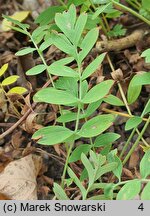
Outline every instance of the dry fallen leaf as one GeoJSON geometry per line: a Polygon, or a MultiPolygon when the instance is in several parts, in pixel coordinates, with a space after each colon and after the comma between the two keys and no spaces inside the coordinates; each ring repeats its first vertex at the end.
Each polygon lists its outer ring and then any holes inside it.
{"type": "Polygon", "coordinates": [[[29,155],[18,160],[13,161],[8,164],[5,168],[3,172],[0,173],[0,193],[4,194],[9,197],[13,200],[36,200],[37,198],[37,185],[36,178],[41,168],[42,161],[40,156],[34,156],[30,154],[31,155],[29,155]]]}
{"type": "Polygon", "coordinates": [[[129,168],[131,169],[137,166],[139,162],[139,155],[138,151],[135,151],[135,153],[134,151],[130,157],[129,164],[129,168]]]}

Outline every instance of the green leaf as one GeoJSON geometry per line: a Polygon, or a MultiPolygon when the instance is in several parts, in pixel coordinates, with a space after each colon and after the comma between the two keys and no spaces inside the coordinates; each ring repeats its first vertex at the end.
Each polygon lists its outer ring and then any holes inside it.
{"type": "Polygon", "coordinates": [[[94,178],[95,174],[94,176],[94,170],[91,163],[90,162],[87,157],[83,152],[81,155],[81,160],[88,173],[89,183],[89,187],[93,185],[92,184],[94,183],[94,178]]]}
{"type": "Polygon", "coordinates": [[[110,172],[116,169],[117,167],[117,163],[116,162],[112,162],[112,163],[107,164],[101,167],[98,168],[100,169],[98,169],[96,174],[95,181],[99,179],[100,177],[106,173],[110,172]]]}
{"type": "Polygon", "coordinates": [[[116,24],[111,31],[110,31],[106,34],[110,37],[113,37],[124,36],[126,32],[126,29],[124,28],[123,27],[121,24],[116,24]]]}
{"type": "Polygon", "coordinates": [[[26,72],[26,75],[36,75],[42,73],[45,69],[46,71],[46,66],[42,64],[38,64],[40,65],[37,65],[33,67],[26,72]]]}
{"type": "Polygon", "coordinates": [[[34,95],[34,101],[39,102],[43,102],[61,105],[67,105],[71,104],[76,103],[78,102],[78,98],[77,98],[68,92],[62,90],[58,90],[54,88],[50,87],[48,88],[46,88],[39,91],[34,95]]]}
{"type": "Polygon", "coordinates": [[[8,64],[9,63],[5,64],[0,68],[0,76],[5,75],[3,74],[7,71],[8,67],[8,64]]]}
{"type": "Polygon", "coordinates": [[[60,65],[63,66],[68,64],[72,62],[74,59],[73,57],[65,57],[67,58],[63,58],[52,63],[50,66],[60,65]]]}
{"type": "Polygon", "coordinates": [[[128,119],[125,125],[125,130],[127,130],[125,131],[130,130],[134,128],[138,127],[138,125],[142,122],[142,118],[137,116],[133,116],[135,117],[130,117],[132,118],[128,119]]]}
{"type": "MultiPolygon", "coordinates": [[[[61,116],[57,118],[57,122],[60,122],[64,123],[73,121],[77,119],[77,113],[73,112],[67,110],[67,112],[64,112],[61,116]]],[[[83,112],[85,113],[80,113],[79,118],[80,119],[87,118],[101,105],[99,104],[103,101],[98,101],[93,103],[92,103],[88,105],[87,109],[83,112]]]]}
{"type": "Polygon", "coordinates": [[[52,43],[53,43],[51,38],[46,39],[40,46],[39,49],[42,53],[45,49],[46,49],[52,45],[52,43]]]}
{"type": "Polygon", "coordinates": [[[76,79],[71,77],[60,77],[55,83],[55,87],[59,89],[65,90],[70,93],[76,97],[78,97],[78,84],[76,79]]]}
{"type": "Polygon", "coordinates": [[[97,110],[100,106],[102,102],[101,98],[100,100],[96,101],[97,102],[90,103],[85,111],[85,117],[88,117],[96,111],[96,108],[97,110]]]}
{"type": "Polygon", "coordinates": [[[134,179],[136,180],[131,180],[123,186],[117,195],[117,200],[131,200],[135,198],[136,196],[137,195],[138,195],[141,189],[141,184],[140,180],[134,179]]]}
{"type": "MultiPolygon", "coordinates": [[[[63,113],[60,117],[57,118],[57,122],[63,123],[72,122],[70,121],[75,121],[77,118],[77,113],[72,112],[68,111],[70,112],[63,113]]],[[[81,114],[79,117],[79,119],[83,118],[85,117],[81,114]]]]}
{"type": "Polygon", "coordinates": [[[63,60],[65,61],[66,60],[66,62],[63,63],[66,64],[67,64],[71,62],[72,60],[73,62],[73,58],[68,58],[64,59],[62,59],[51,64],[48,68],[48,72],[51,74],[60,76],[73,77],[77,77],[79,76],[77,72],[71,68],[67,66],[64,66],[62,63],[63,60]]]}
{"type": "MultiPolygon", "coordinates": [[[[102,101],[103,100],[98,100],[100,101],[97,101],[88,105],[87,109],[83,112],[85,113],[80,113],[79,118],[79,119],[88,118],[100,105],[102,101]]],[[[65,123],[68,122],[75,121],[77,118],[77,113],[73,112],[67,110],[67,112],[64,112],[61,116],[57,118],[57,122],[65,123]]],[[[77,96],[77,93],[72,91],[72,95],[73,94],[77,96]]],[[[74,85],[69,86],[72,88],[74,85]]]]}
{"type": "Polygon", "coordinates": [[[92,19],[94,19],[98,17],[101,13],[105,12],[106,8],[111,4],[113,3],[108,3],[108,4],[100,6],[101,7],[97,7],[96,11],[93,15],[92,19]]]}
{"type": "Polygon", "coordinates": [[[38,139],[37,143],[44,145],[52,145],[61,143],[65,141],[65,140],[73,135],[73,131],[70,130],[64,127],[60,126],[48,126],[43,128],[42,128],[37,131],[33,134],[32,139],[38,139]]]}
{"type": "Polygon", "coordinates": [[[79,6],[83,4],[85,1],[86,0],[68,0],[67,3],[68,1],[67,5],[70,6],[72,4],[76,5],[74,6],[79,6]]]}
{"type": "Polygon", "coordinates": [[[14,26],[10,26],[11,29],[15,31],[17,31],[23,34],[28,35],[28,32],[18,27],[14,26]]]}
{"type": "Polygon", "coordinates": [[[106,161],[106,157],[101,155],[102,154],[98,154],[94,152],[91,150],[90,153],[90,160],[93,164],[96,170],[99,166],[100,168],[106,161]]]}
{"type": "Polygon", "coordinates": [[[144,108],[143,113],[142,111],[141,117],[142,117],[148,113],[150,112],[150,98],[144,108]]]}
{"type": "Polygon", "coordinates": [[[121,101],[123,100],[121,100],[117,97],[111,94],[107,96],[102,100],[109,104],[116,106],[124,106],[124,103],[121,101]]]}
{"type": "Polygon", "coordinates": [[[17,86],[12,88],[6,93],[9,94],[17,94],[22,95],[27,92],[27,89],[23,87],[17,86]]]}
{"type": "Polygon", "coordinates": [[[131,104],[135,102],[139,96],[142,88],[142,85],[135,86],[134,84],[136,80],[136,76],[134,76],[130,82],[129,87],[128,85],[127,97],[128,103],[131,104]]]}
{"type": "Polygon", "coordinates": [[[112,143],[110,143],[105,146],[104,147],[101,151],[100,153],[102,154],[100,155],[107,156],[110,151],[112,147],[112,143]]]}
{"type": "Polygon", "coordinates": [[[3,80],[1,84],[2,86],[6,86],[12,84],[17,81],[17,79],[20,77],[16,75],[11,75],[13,76],[8,77],[3,80]]]}
{"type": "Polygon", "coordinates": [[[113,192],[114,184],[113,183],[109,183],[109,185],[108,183],[104,189],[104,195],[108,198],[106,199],[112,200],[114,195],[113,192]]]}
{"type": "Polygon", "coordinates": [[[35,23],[39,23],[41,25],[46,25],[53,21],[56,13],[63,12],[65,10],[64,6],[51,6],[45,10],[44,11],[40,13],[40,15],[36,18],[35,23]]]}
{"type": "Polygon", "coordinates": [[[71,55],[72,56],[76,59],[76,57],[75,48],[73,46],[64,34],[58,33],[60,34],[56,33],[53,33],[51,36],[53,44],[58,48],[67,54],[71,55]]]}
{"type": "Polygon", "coordinates": [[[120,138],[120,135],[116,133],[115,133],[107,132],[109,133],[102,134],[98,136],[95,140],[94,145],[94,147],[98,147],[107,145],[114,142],[115,141],[120,138]]]}
{"type": "Polygon", "coordinates": [[[82,197],[85,198],[86,194],[86,189],[85,189],[80,181],[73,171],[72,171],[70,167],[68,167],[68,172],[69,176],[73,179],[74,183],[77,185],[80,190],[82,194],[82,197]]]}
{"type": "Polygon", "coordinates": [[[82,144],[84,145],[80,145],[75,148],[71,155],[69,159],[69,163],[75,162],[81,159],[81,155],[82,153],[87,154],[91,148],[91,145],[87,144],[82,144]]]}
{"type": "Polygon", "coordinates": [[[98,37],[99,32],[98,28],[93,28],[95,29],[90,30],[86,35],[82,41],[80,47],[81,50],[79,54],[79,58],[80,62],[82,62],[84,58],[85,58],[92,48],[96,42],[98,37]]]}
{"type": "Polygon", "coordinates": [[[83,72],[82,75],[82,80],[86,79],[88,77],[93,73],[95,72],[98,67],[99,67],[103,60],[106,54],[107,53],[104,53],[102,54],[95,59],[94,61],[89,64],[83,72]]]}
{"type": "Polygon", "coordinates": [[[97,101],[102,98],[107,94],[108,94],[110,89],[112,86],[114,82],[113,80],[108,80],[104,81],[98,84],[91,89],[89,91],[82,100],[83,103],[91,103],[97,101]]]}
{"type": "Polygon", "coordinates": [[[88,174],[86,169],[84,168],[81,173],[80,178],[81,183],[82,182],[88,178],[88,174]]]}
{"type": "Polygon", "coordinates": [[[32,38],[36,44],[39,44],[42,40],[47,32],[49,28],[49,26],[47,25],[42,25],[44,26],[40,26],[35,29],[32,33],[32,38]]]}
{"type": "Polygon", "coordinates": [[[150,148],[145,154],[142,159],[140,163],[140,172],[141,176],[143,179],[147,178],[150,174],[150,148]]]}
{"type": "Polygon", "coordinates": [[[141,194],[141,200],[150,200],[150,182],[148,182],[145,186],[141,194]]]}
{"type": "Polygon", "coordinates": [[[150,12],[150,0],[142,0],[142,7],[150,12]]]}
{"type": "Polygon", "coordinates": [[[76,9],[74,5],[72,4],[69,8],[67,12],[65,10],[62,14],[60,13],[56,13],[55,18],[55,22],[57,25],[61,30],[69,39],[72,43],[73,42],[74,34],[74,27],[76,20],[76,9]]]}
{"type": "Polygon", "coordinates": [[[103,189],[110,183],[94,183],[90,188],[89,192],[90,191],[97,189],[103,189]]]}
{"type": "Polygon", "coordinates": [[[85,25],[87,21],[87,14],[83,13],[81,14],[79,15],[81,16],[79,16],[75,25],[74,33],[72,41],[77,47],[78,45],[78,44],[81,38],[82,33],[85,27],[85,25]]]}
{"type": "Polygon", "coordinates": [[[143,72],[145,73],[135,75],[134,77],[134,81],[133,86],[137,86],[136,87],[140,85],[149,85],[150,83],[150,72],[143,72]]]}
{"type": "Polygon", "coordinates": [[[115,154],[117,154],[117,149],[115,149],[111,151],[107,156],[108,161],[109,163],[112,162],[116,162],[117,164],[116,170],[115,168],[113,171],[114,175],[120,180],[118,181],[121,181],[121,177],[122,171],[123,166],[121,161],[119,157],[115,154]]]}
{"type": "Polygon", "coordinates": [[[7,19],[9,21],[18,26],[22,29],[25,30],[29,28],[30,26],[28,24],[24,24],[20,22],[19,21],[14,19],[8,16],[4,15],[3,14],[3,18],[7,19]]]}
{"type": "Polygon", "coordinates": [[[103,194],[101,195],[96,195],[89,198],[86,200],[110,200],[103,194]]]}
{"type": "Polygon", "coordinates": [[[101,115],[94,117],[88,121],[84,123],[84,124],[78,133],[80,136],[85,137],[93,137],[98,135],[103,132],[111,126],[114,120],[114,115],[110,114],[105,114],[107,115],[103,114],[105,115],[101,115]]]}
{"type": "Polygon", "coordinates": [[[81,82],[81,99],[84,98],[84,97],[86,94],[88,90],[88,84],[87,80],[85,80],[81,82]]]}
{"type": "Polygon", "coordinates": [[[31,53],[37,49],[29,47],[24,49],[23,49],[19,51],[14,55],[18,56],[21,56],[31,53]]]}
{"type": "Polygon", "coordinates": [[[148,49],[146,49],[143,53],[142,51],[141,57],[145,57],[145,61],[146,63],[150,63],[150,48],[148,49]]]}
{"type": "Polygon", "coordinates": [[[92,18],[93,14],[92,12],[88,12],[88,15],[86,24],[85,29],[90,30],[97,27],[97,25],[98,27],[101,19],[98,17],[97,18],[93,20],[92,18]]]}
{"type": "Polygon", "coordinates": [[[69,199],[65,192],[59,184],[55,183],[54,184],[53,190],[55,194],[55,195],[58,199],[59,200],[69,200],[69,199]]]}

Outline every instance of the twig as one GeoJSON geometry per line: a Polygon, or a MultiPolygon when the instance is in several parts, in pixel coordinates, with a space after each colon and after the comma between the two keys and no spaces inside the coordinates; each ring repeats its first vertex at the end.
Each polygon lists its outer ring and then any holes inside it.
{"type": "MultiPolygon", "coordinates": [[[[126,113],[123,113],[112,110],[105,108],[103,108],[102,111],[104,111],[108,113],[111,113],[116,114],[120,116],[123,116],[128,118],[135,117],[134,115],[130,115],[126,113]]],[[[148,121],[148,119],[146,118],[140,118],[144,121],[148,121]]]]}
{"type": "Polygon", "coordinates": [[[96,45],[96,47],[97,48],[93,49],[99,52],[114,51],[118,51],[131,47],[135,46],[137,43],[138,42],[143,38],[145,31],[144,29],[139,29],[137,30],[136,30],[129,35],[125,37],[118,39],[114,40],[98,41],[96,45]]]}

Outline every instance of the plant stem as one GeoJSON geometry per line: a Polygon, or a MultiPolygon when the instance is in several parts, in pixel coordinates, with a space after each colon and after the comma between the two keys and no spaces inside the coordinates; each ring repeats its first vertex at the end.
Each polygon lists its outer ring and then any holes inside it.
{"type": "MultiPolygon", "coordinates": [[[[122,97],[124,103],[129,115],[132,116],[132,114],[128,105],[128,102],[127,101],[121,85],[118,81],[118,87],[122,97]]],[[[123,154],[127,148],[129,144],[129,143],[133,136],[135,132],[136,131],[139,135],[139,131],[136,127],[134,132],[130,134],[130,136],[127,141],[121,153],[122,156],[123,154]]],[[[115,72],[115,70],[110,58],[108,54],[107,57],[107,58],[110,66],[113,72],[115,72]]],[[[142,136],[141,139],[146,146],[149,146],[145,140],[144,140],[142,136]]]]}
{"type": "Polygon", "coordinates": [[[139,10],[140,9],[139,6],[132,1],[130,0],[126,0],[126,2],[136,9],[139,10]]]}
{"type": "MultiPolygon", "coordinates": [[[[130,115],[126,113],[123,113],[112,110],[105,108],[103,108],[102,111],[104,111],[108,113],[110,113],[117,114],[117,115],[129,118],[136,117],[134,115],[130,115]]],[[[143,118],[141,117],[143,121],[147,121],[148,119],[147,118],[143,118]]]]}
{"type": "Polygon", "coordinates": [[[121,159],[124,153],[128,147],[129,144],[131,140],[135,133],[136,129],[137,128],[134,128],[131,133],[129,137],[128,138],[128,139],[123,148],[120,154],[119,158],[121,159]]]}
{"type": "MultiPolygon", "coordinates": [[[[116,188],[117,187],[125,184],[132,181],[133,180],[129,180],[125,181],[119,182],[118,183],[113,185],[113,188],[116,188]]],[[[144,183],[146,183],[150,182],[150,179],[136,179],[139,180],[144,183]]]]}
{"type": "MultiPolygon", "coordinates": [[[[64,182],[66,174],[69,161],[69,159],[74,143],[74,142],[73,140],[70,144],[69,151],[68,149],[67,156],[63,172],[61,185],[63,189],[64,187],[64,182]]],[[[81,66],[78,60],[77,61],[78,68],[79,80],[79,91],[78,96],[80,101],[82,97],[82,87],[81,83],[82,84],[81,74],[82,70],[81,72],[81,66]]],[[[81,106],[80,102],[79,101],[78,108],[76,123],[74,132],[76,133],[78,129],[80,116],[81,106]]]]}
{"type": "MultiPolygon", "coordinates": [[[[128,102],[127,101],[124,93],[122,87],[120,83],[118,83],[118,86],[123,100],[127,110],[129,114],[129,115],[133,115],[132,114],[128,105],[128,102]]],[[[137,127],[136,126],[135,130],[139,136],[140,133],[137,127]]],[[[141,139],[146,146],[148,145],[146,142],[143,138],[142,136],[141,139]]],[[[134,133],[133,134],[134,136],[134,133]]]]}
{"type": "Polygon", "coordinates": [[[127,110],[130,116],[131,114],[132,116],[132,114],[128,105],[128,103],[126,99],[125,95],[122,88],[121,84],[118,82],[119,91],[120,91],[123,101],[127,110]]]}
{"type": "MultiPolygon", "coordinates": [[[[107,30],[101,18],[100,19],[100,24],[105,35],[107,35],[107,30]]],[[[93,8],[95,12],[96,10],[96,8],[92,0],[90,0],[91,5],[93,8]]]]}
{"type": "Polygon", "coordinates": [[[69,161],[69,158],[74,144],[73,140],[70,144],[69,150],[68,150],[65,164],[63,171],[61,183],[61,187],[64,188],[65,178],[66,174],[69,161]]]}
{"type": "MultiPolygon", "coordinates": [[[[111,31],[110,30],[110,28],[107,20],[103,12],[102,15],[102,16],[106,26],[107,30],[105,31],[111,31]]],[[[106,36],[107,36],[107,32],[106,32],[106,36]]]]}
{"type": "Polygon", "coordinates": [[[116,5],[125,10],[129,12],[135,16],[149,25],[150,25],[150,21],[135,11],[130,8],[125,6],[125,5],[119,3],[114,0],[111,0],[111,2],[115,5],[116,5]]]}
{"type": "MultiPolygon", "coordinates": [[[[51,75],[48,71],[48,66],[42,54],[34,40],[31,34],[28,33],[28,34],[36,49],[43,63],[46,67],[47,73],[49,77],[53,87],[55,88],[55,84],[54,83],[51,75]]],[[[62,115],[62,110],[60,105],[58,105],[60,114],[62,115]]],[[[63,123],[63,126],[65,126],[65,123],[63,123]]]]}
{"type": "MultiPolygon", "coordinates": [[[[81,101],[82,95],[82,83],[81,74],[82,70],[81,72],[81,66],[78,60],[77,61],[78,68],[79,80],[79,93],[78,94],[79,100],[80,102],[81,101]]],[[[75,132],[77,132],[79,124],[79,117],[80,115],[81,105],[79,101],[78,108],[77,116],[75,128],[75,132]]]]}
{"type": "Polygon", "coordinates": [[[65,3],[61,0],[57,0],[57,2],[58,2],[67,9],[67,7],[65,3]]]}
{"type": "MultiPolygon", "coordinates": [[[[90,140],[90,144],[93,146],[93,142],[91,137],[88,139],[90,140]]],[[[85,112],[83,108],[82,109],[82,113],[85,114],[85,112]]],[[[85,116],[84,120],[85,118],[85,122],[87,122],[87,118],[85,116]]],[[[95,151],[94,147],[93,147],[93,151],[95,151]]]]}
{"type": "Polygon", "coordinates": [[[53,86],[54,87],[55,87],[51,74],[48,73],[48,66],[42,54],[34,40],[31,34],[30,37],[30,38],[34,45],[43,63],[46,67],[47,68],[47,72],[49,76],[51,82],[53,86]]]}
{"type": "Polygon", "coordinates": [[[134,151],[138,144],[140,140],[148,126],[150,122],[150,115],[148,119],[148,120],[145,124],[137,139],[128,153],[123,161],[123,165],[127,162],[129,158],[134,151]]]}

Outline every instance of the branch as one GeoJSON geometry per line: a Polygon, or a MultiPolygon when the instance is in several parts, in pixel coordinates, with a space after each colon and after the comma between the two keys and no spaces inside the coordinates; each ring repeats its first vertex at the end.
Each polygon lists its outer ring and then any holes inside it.
{"type": "Polygon", "coordinates": [[[118,51],[131,47],[135,46],[139,41],[141,41],[145,33],[145,32],[144,28],[143,30],[141,29],[137,29],[139,30],[136,30],[129,35],[125,37],[118,39],[114,40],[110,40],[102,41],[97,42],[96,47],[96,51],[101,52],[99,53],[103,52],[114,51],[118,51]]]}

